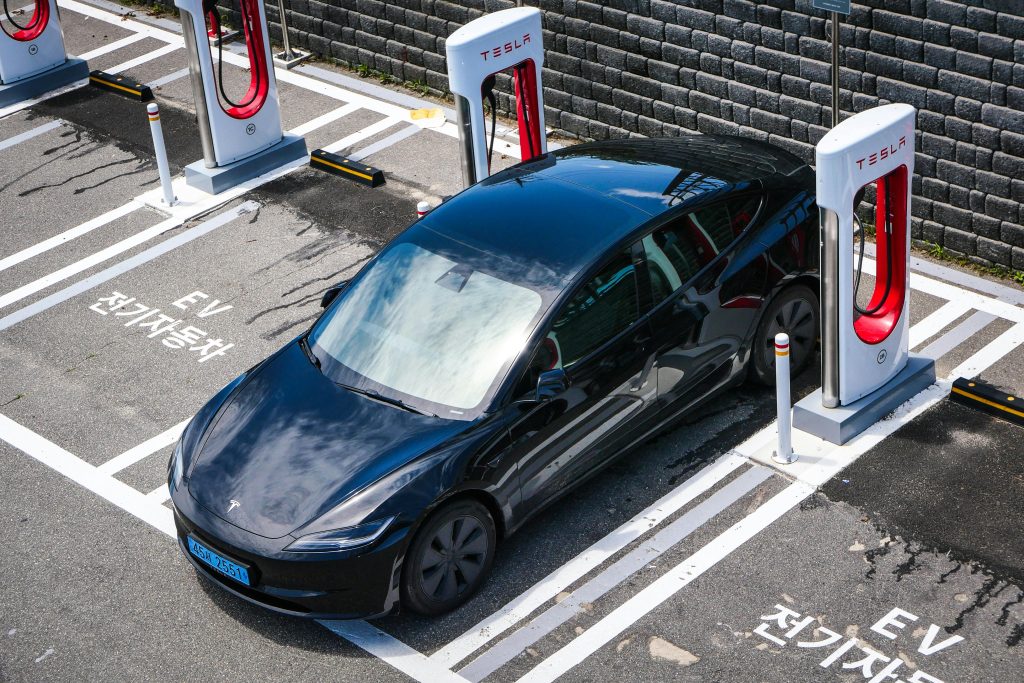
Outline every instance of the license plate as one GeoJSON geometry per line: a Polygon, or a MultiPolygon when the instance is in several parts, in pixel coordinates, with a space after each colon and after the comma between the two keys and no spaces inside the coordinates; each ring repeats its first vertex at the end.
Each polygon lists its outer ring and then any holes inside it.
{"type": "Polygon", "coordinates": [[[198,542],[190,536],[187,539],[188,548],[191,554],[210,567],[234,580],[247,586],[251,585],[247,568],[226,558],[198,542]]]}

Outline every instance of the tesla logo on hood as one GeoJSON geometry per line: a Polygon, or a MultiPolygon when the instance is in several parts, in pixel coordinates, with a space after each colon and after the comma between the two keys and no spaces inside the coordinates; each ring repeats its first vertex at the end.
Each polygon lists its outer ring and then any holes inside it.
{"type": "Polygon", "coordinates": [[[239,501],[232,499],[231,498],[230,503],[227,512],[229,513],[233,510],[241,505],[239,501]]]}

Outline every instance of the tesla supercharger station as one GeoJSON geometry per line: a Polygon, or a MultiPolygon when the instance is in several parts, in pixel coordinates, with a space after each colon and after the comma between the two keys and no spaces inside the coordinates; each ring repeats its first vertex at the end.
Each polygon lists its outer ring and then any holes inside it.
{"type": "Polygon", "coordinates": [[[4,22],[0,26],[0,108],[88,78],[90,73],[86,64],[82,59],[67,58],[56,0],[36,0],[31,15],[15,16],[9,7],[10,2],[4,0],[4,22]]]}
{"type": "Polygon", "coordinates": [[[909,353],[909,321],[910,303],[909,270],[911,200],[911,181],[913,176],[916,109],[906,104],[891,104],[864,111],[840,123],[822,138],[816,148],[816,191],[821,230],[822,388],[798,403],[794,410],[794,426],[836,443],[843,443],[935,381],[934,361],[909,353]],[[874,189],[875,208],[874,215],[876,250],[874,285],[860,291],[864,262],[864,229],[855,212],[868,186],[874,189]]]}
{"type": "Polygon", "coordinates": [[[218,55],[215,63],[205,23],[210,12],[217,12],[210,0],[174,0],[180,12],[200,130],[204,159],[185,167],[186,182],[193,187],[215,194],[307,155],[303,137],[283,134],[276,81],[263,4],[258,0],[240,0],[242,30],[249,58],[249,86],[237,101],[229,96],[223,78],[222,47],[217,47],[218,55]]]}
{"type": "Polygon", "coordinates": [[[493,92],[495,73],[512,70],[515,93],[521,154],[524,161],[548,152],[545,134],[541,74],[544,57],[540,10],[529,7],[520,7],[495,12],[471,21],[453,33],[446,41],[446,52],[451,90],[455,98],[462,155],[463,178],[466,187],[490,176],[490,159],[493,148],[494,118],[491,127],[491,146],[487,141],[484,100],[489,99],[493,113],[496,104],[493,92]]]}

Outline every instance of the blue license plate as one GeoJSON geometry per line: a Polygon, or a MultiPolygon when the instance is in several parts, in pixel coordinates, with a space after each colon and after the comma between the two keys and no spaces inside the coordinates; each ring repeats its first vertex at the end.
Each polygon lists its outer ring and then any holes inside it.
{"type": "Polygon", "coordinates": [[[205,564],[228,577],[247,586],[251,585],[247,568],[228,559],[208,548],[189,536],[187,542],[190,553],[205,564]]]}

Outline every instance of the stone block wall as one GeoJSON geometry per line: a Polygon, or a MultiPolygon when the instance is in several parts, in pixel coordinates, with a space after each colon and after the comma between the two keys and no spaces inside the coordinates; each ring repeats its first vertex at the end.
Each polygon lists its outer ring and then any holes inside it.
{"type": "MultiPolygon", "coordinates": [[[[527,0],[544,11],[546,62],[543,77],[548,127],[585,139],[667,135],[695,132],[737,134],[772,142],[811,162],[814,146],[831,123],[829,23],[825,13],[811,9],[811,0],[606,0],[527,0]]],[[[1024,268],[1024,0],[860,0],[840,27],[843,55],[841,108],[846,114],[890,102],[907,102],[919,109],[913,237],[984,264],[1024,268]]],[[[468,20],[517,4],[506,0],[286,0],[290,37],[296,45],[354,66],[364,65],[402,80],[424,83],[439,95],[447,91],[444,39],[468,20]]],[[[277,22],[276,3],[267,3],[271,22],[277,22]]],[[[508,93],[508,78],[498,83],[508,93]]],[[[501,106],[511,109],[507,93],[501,106]]]]}

